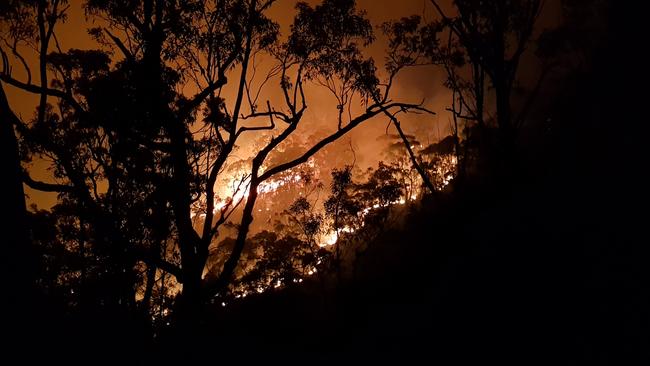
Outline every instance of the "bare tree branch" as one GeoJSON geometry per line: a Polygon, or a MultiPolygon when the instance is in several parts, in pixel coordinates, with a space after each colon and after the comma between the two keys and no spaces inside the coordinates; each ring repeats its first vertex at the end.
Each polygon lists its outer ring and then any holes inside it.
{"type": "Polygon", "coordinates": [[[436,192],[435,188],[431,182],[426,172],[419,163],[413,151],[409,141],[403,130],[399,121],[394,114],[389,113],[387,109],[382,109],[385,115],[390,119],[397,130],[399,135],[402,140],[405,147],[409,155],[409,157],[413,166],[420,175],[423,181],[431,193],[431,194],[435,194],[436,192]]]}
{"type": "Polygon", "coordinates": [[[246,131],[271,130],[275,128],[275,125],[273,117],[274,113],[271,110],[270,104],[268,100],[267,102],[268,111],[269,112],[260,114],[261,115],[268,115],[268,116],[270,120],[270,125],[267,126],[249,127],[244,126],[239,128],[240,129],[236,132],[235,137],[236,138],[242,133],[246,131]]]}
{"type": "Polygon", "coordinates": [[[107,28],[103,28],[103,30],[111,39],[114,43],[121,51],[127,60],[131,62],[134,61],[134,57],[130,50],[129,50],[119,38],[111,33],[107,28]]]}
{"type": "Polygon", "coordinates": [[[17,80],[13,78],[7,74],[0,74],[0,80],[4,81],[9,85],[13,86],[25,91],[35,94],[44,94],[48,96],[56,97],[63,100],[69,104],[78,112],[82,114],[86,113],[85,109],[81,105],[71,94],[61,90],[44,87],[22,82],[17,80]]]}
{"type": "Polygon", "coordinates": [[[58,184],[47,183],[39,181],[34,180],[26,171],[23,171],[23,182],[28,186],[33,189],[40,191],[47,192],[71,192],[75,189],[73,186],[58,184]]]}
{"type": "Polygon", "coordinates": [[[392,103],[385,106],[374,106],[363,114],[353,119],[346,125],[321,140],[299,157],[293,160],[276,166],[267,170],[259,176],[259,181],[264,181],[275,175],[297,166],[305,162],[324,147],[341,137],[363,122],[385,111],[394,108],[399,108],[407,111],[411,109],[416,110],[425,111],[429,113],[435,113],[419,105],[402,103],[392,103]]]}

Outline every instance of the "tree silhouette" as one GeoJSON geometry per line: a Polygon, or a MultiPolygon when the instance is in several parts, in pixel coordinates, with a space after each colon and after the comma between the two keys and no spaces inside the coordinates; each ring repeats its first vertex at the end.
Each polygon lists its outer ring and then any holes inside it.
{"type": "Polygon", "coordinates": [[[510,1],[499,1],[490,4],[480,1],[454,1],[459,15],[453,19],[444,14],[436,1],[432,0],[433,5],[450,28],[463,46],[472,63],[478,64],[490,79],[495,90],[496,102],[497,122],[505,144],[511,144],[514,137],[514,127],[511,106],[511,94],[519,64],[533,31],[534,24],[541,10],[542,2],[538,0],[510,1]]]}
{"type": "MultiPolygon", "coordinates": [[[[9,282],[7,290],[11,294],[10,301],[11,309],[21,313],[31,308],[30,300],[34,300],[34,285],[37,261],[35,256],[26,209],[22,169],[20,163],[20,146],[16,132],[21,126],[21,120],[9,104],[4,84],[0,82],[0,145],[2,145],[2,155],[0,166],[7,175],[9,191],[8,211],[7,219],[3,220],[5,227],[7,247],[5,256],[8,260],[2,267],[8,270],[6,276],[16,279],[9,282]]],[[[4,82],[14,81],[7,76],[12,71],[10,60],[14,59],[20,64],[19,68],[26,74],[27,83],[17,83],[33,90],[44,89],[48,86],[44,77],[46,64],[44,50],[46,51],[53,32],[54,23],[61,18],[60,6],[62,1],[45,2],[27,1],[8,1],[0,5],[0,39],[3,43],[0,49],[2,64],[0,71],[0,80],[4,82]],[[38,61],[41,82],[39,86],[32,84],[32,74],[27,62],[18,49],[27,43],[40,51],[41,56],[38,61]],[[27,21],[32,18],[34,22],[27,21]]],[[[42,121],[46,103],[46,94],[42,93],[39,100],[38,117],[42,121]]],[[[12,321],[8,329],[12,331],[25,327],[12,321]]]]}
{"type": "MultiPolygon", "coordinates": [[[[145,287],[142,307],[148,308],[157,271],[167,272],[183,285],[178,309],[191,323],[205,300],[227,289],[246,244],[260,184],[306,162],[314,154],[364,122],[388,111],[425,110],[421,105],[396,102],[389,100],[390,84],[380,84],[373,61],[362,56],[361,49],[373,40],[372,27],[362,12],[357,11],[353,0],[329,0],[315,7],[299,2],[296,17],[287,40],[278,41],[278,25],[264,15],[275,1],[130,1],[92,0],[85,3],[86,14],[101,20],[101,26],[90,31],[101,50],[59,50],[54,27],[67,16],[63,1],[41,1],[27,4],[22,18],[10,18],[28,30],[39,29],[39,35],[25,31],[5,34],[10,46],[25,39],[42,43],[38,51],[41,85],[33,84],[30,71],[25,82],[13,76],[4,45],[2,82],[40,97],[36,118],[30,122],[16,121],[24,161],[41,158],[51,161],[56,183],[40,182],[21,172],[23,182],[34,189],[59,193],[59,201],[71,210],[65,210],[79,236],[65,240],[78,242],[82,268],[89,266],[86,256],[101,257],[104,271],[97,272],[107,286],[95,301],[101,306],[132,310],[138,307],[135,299],[141,285],[145,287]],[[268,156],[295,133],[308,105],[303,86],[307,83],[323,86],[339,99],[339,114],[336,131],[315,142],[295,159],[268,167],[268,156]],[[231,200],[217,210],[214,186],[243,134],[253,133],[271,137],[254,155],[241,189],[249,193],[240,201],[231,200]],[[203,278],[213,240],[241,202],[245,204],[236,239],[218,277],[203,278]],[[251,79],[256,69],[255,56],[262,53],[276,61],[265,80],[255,87],[251,79]],[[259,90],[275,83],[283,102],[258,106],[259,90]],[[233,78],[236,95],[230,102],[219,95],[233,78]],[[350,105],[361,100],[364,109],[353,116],[350,105]],[[182,91],[190,87],[198,92],[189,96],[182,91]],[[268,119],[268,125],[255,124],[259,119],[268,119]]],[[[19,48],[13,48],[15,61],[23,59],[19,48]]]]}
{"type": "Polygon", "coordinates": [[[326,217],[330,218],[330,225],[336,240],[334,261],[337,271],[340,271],[341,263],[341,247],[343,244],[341,237],[343,232],[346,228],[350,231],[358,226],[359,216],[362,209],[361,205],[353,196],[350,192],[354,184],[352,180],[352,166],[348,165],[341,169],[336,169],[332,171],[332,181],[330,187],[330,194],[323,204],[326,217]]]}
{"type": "Polygon", "coordinates": [[[530,104],[535,99],[544,80],[553,67],[553,64],[544,64],[537,82],[519,113],[514,112],[512,106],[512,97],[522,57],[529,45],[535,24],[542,8],[542,1],[534,0],[485,2],[476,0],[454,0],[452,13],[447,14],[436,0],[430,1],[440,19],[426,23],[418,16],[405,17],[399,21],[384,24],[383,29],[389,36],[395,59],[411,65],[433,64],[441,66],[447,74],[446,86],[452,91],[452,104],[448,109],[452,114],[457,142],[457,155],[459,159],[459,172],[463,175],[465,170],[464,153],[460,153],[462,132],[471,133],[473,124],[478,125],[481,136],[463,136],[467,138],[476,138],[482,144],[486,137],[487,114],[486,102],[489,91],[486,84],[487,79],[494,91],[496,116],[496,122],[499,132],[499,146],[506,160],[512,158],[517,130],[523,123],[530,109],[530,104]]]}

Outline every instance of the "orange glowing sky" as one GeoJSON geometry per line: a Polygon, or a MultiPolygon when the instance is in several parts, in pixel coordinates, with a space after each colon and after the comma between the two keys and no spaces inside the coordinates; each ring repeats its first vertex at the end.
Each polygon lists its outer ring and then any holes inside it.
{"type": "MultiPolygon", "coordinates": [[[[422,142],[434,142],[448,134],[449,124],[444,108],[449,102],[449,93],[441,86],[442,72],[430,67],[407,70],[396,81],[392,95],[403,101],[424,101],[427,107],[437,112],[438,116],[410,115],[402,121],[407,133],[416,134],[422,142]]],[[[378,26],[387,21],[414,14],[421,14],[427,19],[434,19],[433,10],[428,0],[383,1],[373,0],[357,0],[358,8],[365,10],[374,26],[378,26]]],[[[67,22],[56,27],[56,35],[63,51],[73,48],[84,49],[98,48],[97,44],[91,39],[86,30],[99,24],[83,15],[82,0],[70,0],[67,22]]],[[[336,101],[323,88],[307,87],[306,92],[309,103],[301,129],[303,134],[311,134],[320,130],[323,134],[336,128],[336,101]]],[[[386,132],[386,121],[377,117],[353,131],[350,135],[337,142],[354,148],[359,166],[368,166],[374,164],[381,158],[380,153],[383,147],[376,139],[386,132]]],[[[34,113],[36,102],[35,96],[24,93],[6,84],[6,89],[12,109],[24,120],[29,120],[34,113]]],[[[281,24],[282,33],[286,35],[295,12],[296,0],[279,0],[268,12],[268,16],[281,24]]],[[[56,201],[56,194],[35,191],[25,186],[30,201],[42,208],[51,207],[56,201]]],[[[382,68],[385,39],[378,28],[375,32],[377,41],[367,49],[367,54],[375,59],[378,66],[382,68]]],[[[35,178],[47,181],[52,179],[47,170],[48,163],[41,161],[35,161],[30,169],[35,178]]],[[[15,63],[13,76],[21,80],[25,80],[25,72],[15,63]]],[[[352,158],[352,154],[342,154],[340,162],[333,162],[333,165],[349,163],[352,158]]],[[[36,54],[26,50],[25,55],[29,63],[35,64],[36,54]]],[[[260,98],[272,100],[279,95],[270,92],[260,98]]],[[[556,12],[559,7],[546,5],[546,11],[556,12]]],[[[253,149],[251,141],[244,139],[240,145],[250,144],[249,149],[253,149]]],[[[34,83],[39,82],[38,73],[33,70],[34,83]]],[[[450,1],[442,1],[443,7],[449,9],[450,1]]],[[[224,96],[235,95],[231,90],[225,90],[224,96]]],[[[307,0],[312,5],[319,4],[319,0],[307,0]]],[[[186,93],[194,93],[188,87],[186,93]]],[[[548,19],[555,19],[558,17],[544,17],[548,19]]]]}

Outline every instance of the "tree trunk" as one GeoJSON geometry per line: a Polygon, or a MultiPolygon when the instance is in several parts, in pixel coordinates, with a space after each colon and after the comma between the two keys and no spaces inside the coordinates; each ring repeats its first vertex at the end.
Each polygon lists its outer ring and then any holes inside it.
{"type": "Polygon", "coordinates": [[[31,243],[27,225],[27,216],[20,161],[18,143],[13,126],[16,117],[9,107],[8,101],[2,85],[0,83],[0,168],[4,175],[4,180],[7,185],[4,204],[6,216],[2,219],[5,244],[2,257],[6,260],[2,267],[6,272],[3,277],[7,279],[5,293],[10,306],[9,315],[10,320],[8,326],[10,333],[15,335],[29,333],[27,322],[31,319],[30,312],[33,298],[32,277],[34,273],[34,262],[30,247],[31,243]]]}
{"type": "Polygon", "coordinates": [[[511,118],[511,107],[510,102],[511,88],[511,84],[507,82],[504,77],[499,77],[495,82],[496,95],[497,115],[497,120],[499,132],[499,150],[502,155],[503,162],[507,164],[512,160],[514,153],[514,143],[515,136],[511,118]]]}
{"type": "Polygon", "coordinates": [[[23,272],[23,276],[13,277],[19,281],[25,279],[24,274],[29,273],[30,266],[25,265],[32,262],[28,257],[30,241],[26,223],[27,219],[25,199],[17,140],[13,127],[15,116],[9,107],[4,89],[0,85],[0,121],[1,125],[0,136],[0,144],[2,151],[0,158],[0,165],[4,175],[4,180],[8,185],[8,191],[6,197],[10,202],[5,202],[5,206],[8,210],[7,215],[3,221],[7,229],[3,232],[8,235],[9,247],[4,249],[8,251],[4,257],[12,259],[10,268],[18,273],[23,272]]]}
{"type": "Polygon", "coordinates": [[[402,129],[399,121],[392,115],[388,111],[384,110],[384,114],[390,118],[399,134],[408,153],[410,159],[413,166],[420,175],[425,185],[433,196],[437,193],[434,186],[428,176],[426,172],[418,162],[416,157],[405,134],[402,129]]]}
{"type": "Polygon", "coordinates": [[[143,297],[141,305],[142,312],[149,318],[151,313],[150,308],[151,299],[155,282],[155,277],[157,269],[156,266],[148,265],[147,269],[146,284],[145,291],[143,297]]]}
{"type": "Polygon", "coordinates": [[[497,118],[498,126],[501,131],[507,131],[510,127],[510,88],[505,80],[497,80],[495,88],[496,90],[497,118]]]}
{"type": "Polygon", "coordinates": [[[202,277],[203,271],[207,258],[199,249],[198,242],[191,245],[185,244],[181,246],[182,272],[182,280],[183,286],[179,309],[181,321],[188,323],[193,324],[199,320],[202,309],[203,296],[202,285],[202,277]]]}
{"type": "MultiPolygon", "coordinates": [[[[253,211],[258,195],[257,189],[260,183],[257,179],[255,173],[251,180],[250,189],[244,209],[237,236],[233,249],[229,257],[224,264],[223,269],[215,284],[210,287],[208,294],[211,296],[225,290],[231,281],[236,268],[242,253],[245,246],[245,242],[253,220],[253,211]]],[[[254,166],[253,171],[256,172],[258,168],[254,166]]]]}

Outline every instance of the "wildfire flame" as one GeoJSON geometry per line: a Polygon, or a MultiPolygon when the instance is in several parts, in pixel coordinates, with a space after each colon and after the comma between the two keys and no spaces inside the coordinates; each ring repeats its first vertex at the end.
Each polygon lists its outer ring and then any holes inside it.
{"type": "MultiPolygon", "coordinates": [[[[234,203],[245,201],[250,191],[250,176],[243,169],[231,175],[216,188],[214,212],[218,213],[234,203]]],[[[280,178],[266,181],[260,184],[257,189],[258,194],[263,195],[276,193],[282,188],[301,183],[303,179],[299,173],[289,173],[280,178]]],[[[437,187],[441,189],[447,186],[454,177],[457,161],[456,156],[445,156],[432,174],[437,177],[437,187]]],[[[342,233],[355,233],[355,228],[345,226],[337,231],[333,230],[322,233],[317,240],[318,247],[326,247],[336,245],[342,233]]],[[[235,298],[244,298],[253,293],[262,293],[268,290],[281,288],[285,285],[281,279],[265,285],[259,285],[252,291],[242,290],[236,291],[235,298]]],[[[408,202],[416,201],[421,193],[418,189],[409,193],[409,196],[403,196],[398,199],[383,206],[404,205],[408,202]]],[[[383,207],[379,203],[375,203],[361,210],[361,219],[372,211],[383,207]]],[[[303,275],[312,276],[318,272],[317,267],[309,267],[303,275]]],[[[192,216],[205,217],[205,210],[201,211],[198,207],[192,211],[192,216]]],[[[303,279],[292,279],[296,283],[302,283],[303,279]]],[[[228,305],[223,301],[222,306],[228,305]]],[[[309,165],[314,166],[311,160],[309,165]]],[[[318,264],[322,263],[319,259],[318,264]]]]}
{"type": "MultiPolygon", "coordinates": [[[[236,203],[245,200],[248,196],[250,192],[250,177],[243,170],[229,176],[230,183],[219,185],[215,197],[215,203],[213,213],[218,213],[232,203],[236,203]]],[[[298,173],[293,174],[289,174],[282,178],[269,180],[261,183],[257,188],[258,195],[276,193],[280,189],[291,184],[297,184],[303,179],[298,173]]],[[[192,219],[194,216],[205,217],[205,212],[200,212],[200,208],[196,207],[191,212],[192,219]]]]}

